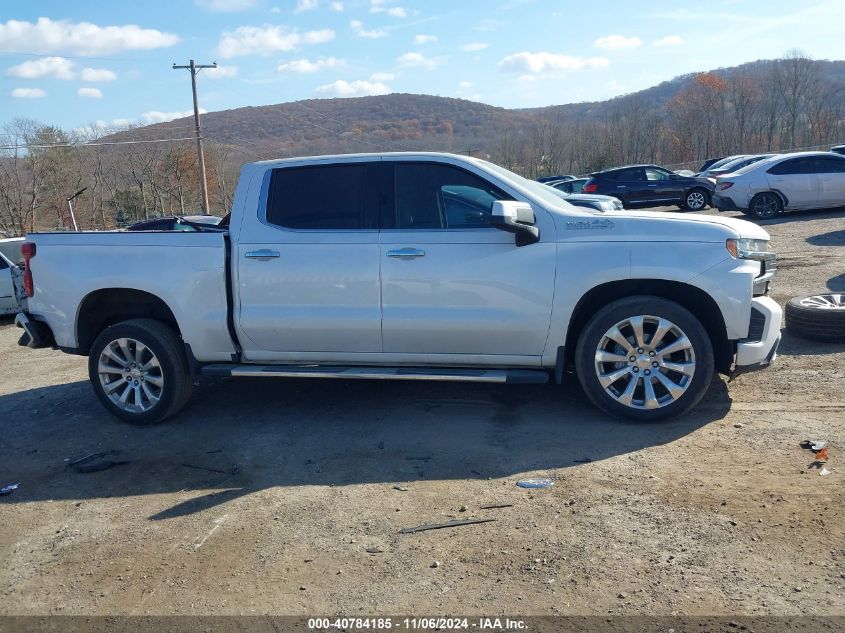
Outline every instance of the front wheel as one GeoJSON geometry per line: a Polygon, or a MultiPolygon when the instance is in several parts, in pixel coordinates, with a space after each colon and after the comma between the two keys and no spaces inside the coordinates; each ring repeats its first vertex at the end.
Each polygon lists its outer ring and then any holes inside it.
{"type": "Polygon", "coordinates": [[[783,204],[780,198],[777,194],[770,192],[766,192],[755,195],[752,199],[749,206],[749,214],[758,219],[770,219],[776,217],[783,209],[783,204]]]}
{"type": "Polygon", "coordinates": [[[95,340],[89,352],[89,378],[96,395],[108,411],[125,421],[135,424],[154,424],[172,415],[184,406],[190,397],[193,385],[181,341],[172,328],[163,323],[149,319],[133,319],[108,327],[95,340]]]}
{"type": "Polygon", "coordinates": [[[700,401],[710,384],[714,371],[714,354],[709,336],[697,318],[676,302],[653,296],[634,296],[613,302],[594,315],[581,334],[576,349],[576,367],[579,380],[586,394],[594,404],[608,413],[640,421],[653,421],[677,416],[689,410],[700,401]]]}
{"type": "Polygon", "coordinates": [[[706,190],[700,188],[696,188],[687,192],[684,197],[682,203],[678,205],[682,210],[697,211],[703,210],[709,203],[709,196],[706,190]]]}

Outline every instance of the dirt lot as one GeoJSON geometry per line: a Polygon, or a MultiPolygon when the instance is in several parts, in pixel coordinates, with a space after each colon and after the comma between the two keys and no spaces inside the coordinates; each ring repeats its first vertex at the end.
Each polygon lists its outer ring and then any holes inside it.
{"type": "MultiPolygon", "coordinates": [[[[501,614],[845,614],[845,347],[813,344],[786,335],[777,366],[727,383],[719,378],[695,413],[670,423],[638,425],[607,418],[588,405],[573,379],[565,387],[363,382],[238,380],[205,383],[180,417],[154,428],[133,428],[104,413],[88,387],[84,359],[48,350],[30,351],[16,346],[18,331],[6,320],[0,328],[0,484],[20,482],[20,489],[0,499],[0,614],[501,614]],[[129,462],[101,472],[78,474],[64,460],[106,450],[120,450],[114,460],[129,462]],[[830,476],[808,469],[813,454],[798,447],[805,437],[830,440],[830,476]],[[401,528],[453,518],[492,517],[492,523],[401,535],[401,528]],[[555,487],[534,492],[515,487],[516,479],[531,475],[554,477],[555,487]],[[185,464],[224,471],[238,464],[237,475],[192,468],[185,464]],[[512,504],[505,508],[482,510],[484,504],[512,504]]],[[[780,302],[803,292],[845,288],[845,211],[788,215],[767,227],[782,258],[773,296],[780,302]]]]}

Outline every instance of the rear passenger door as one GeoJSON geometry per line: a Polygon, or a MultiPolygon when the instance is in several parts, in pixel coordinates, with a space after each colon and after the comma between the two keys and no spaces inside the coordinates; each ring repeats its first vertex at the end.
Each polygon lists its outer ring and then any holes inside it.
{"type": "Polygon", "coordinates": [[[619,170],[615,173],[614,185],[607,194],[620,198],[627,205],[635,205],[640,204],[649,199],[649,188],[646,180],[644,168],[636,167],[619,170]]]}
{"type": "Polygon", "coordinates": [[[825,157],[819,157],[815,160],[819,183],[819,205],[823,207],[832,207],[845,206],[845,158],[825,157]]]}
{"type": "MultiPolygon", "coordinates": [[[[517,248],[513,234],[491,227],[491,206],[496,199],[513,199],[482,176],[448,163],[384,160],[384,189],[387,201],[381,234],[382,320],[384,357],[397,362],[471,364],[539,364],[549,330],[555,271],[555,244],[551,240],[517,248]]],[[[553,226],[540,231],[552,240],[553,226]]]]}
{"type": "Polygon", "coordinates": [[[322,359],[342,361],[356,355],[381,352],[380,286],[378,233],[380,160],[367,159],[333,164],[280,167],[264,174],[258,206],[258,221],[245,222],[233,250],[236,261],[236,319],[245,359],[250,360],[322,359]]]}
{"type": "Polygon", "coordinates": [[[788,208],[813,208],[819,205],[819,180],[815,157],[804,156],[785,160],[769,168],[767,172],[767,180],[771,189],[781,192],[786,198],[788,202],[788,208]]]}

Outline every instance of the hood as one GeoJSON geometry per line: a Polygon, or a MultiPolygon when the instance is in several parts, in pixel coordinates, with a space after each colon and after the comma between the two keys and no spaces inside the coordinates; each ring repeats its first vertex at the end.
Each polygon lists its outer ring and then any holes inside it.
{"type": "Polygon", "coordinates": [[[759,226],[751,222],[729,217],[688,213],[636,211],[611,211],[593,215],[593,219],[587,218],[579,219],[559,217],[558,222],[559,230],[557,234],[567,240],[594,240],[598,238],[604,241],[700,242],[723,243],[725,239],[744,238],[769,240],[769,234],[759,226]]]}
{"type": "MultiPolygon", "coordinates": [[[[712,233],[713,229],[717,229],[722,233],[732,233],[727,237],[734,237],[769,240],[770,236],[761,226],[749,221],[730,217],[692,213],[664,212],[635,211],[627,212],[623,216],[619,213],[612,214],[616,217],[642,221],[656,227],[660,227],[662,232],[663,227],[670,231],[677,231],[682,238],[695,237],[697,233],[712,233]]],[[[699,241],[708,241],[703,238],[699,241]]]]}

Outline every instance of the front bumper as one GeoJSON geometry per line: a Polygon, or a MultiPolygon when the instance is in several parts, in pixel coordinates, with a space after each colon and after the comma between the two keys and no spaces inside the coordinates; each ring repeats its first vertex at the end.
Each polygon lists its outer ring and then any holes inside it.
{"type": "Polygon", "coordinates": [[[19,312],[15,319],[16,326],[24,330],[24,334],[20,338],[18,342],[19,346],[24,346],[32,348],[42,348],[55,346],[55,340],[52,332],[47,324],[33,319],[24,312],[19,312]]]}
{"type": "Polygon", "coordinates": [[[756,312],[759,319],[762,319],[762,328],[756,327],[753,335],[738,342],[733,375],[744,373],[767,367],[776,359],[778,346],[781,340],[781,327],[783,312],[780,306],[771,298],[763,296],[752,298],[752,313],[756,312]]]}

